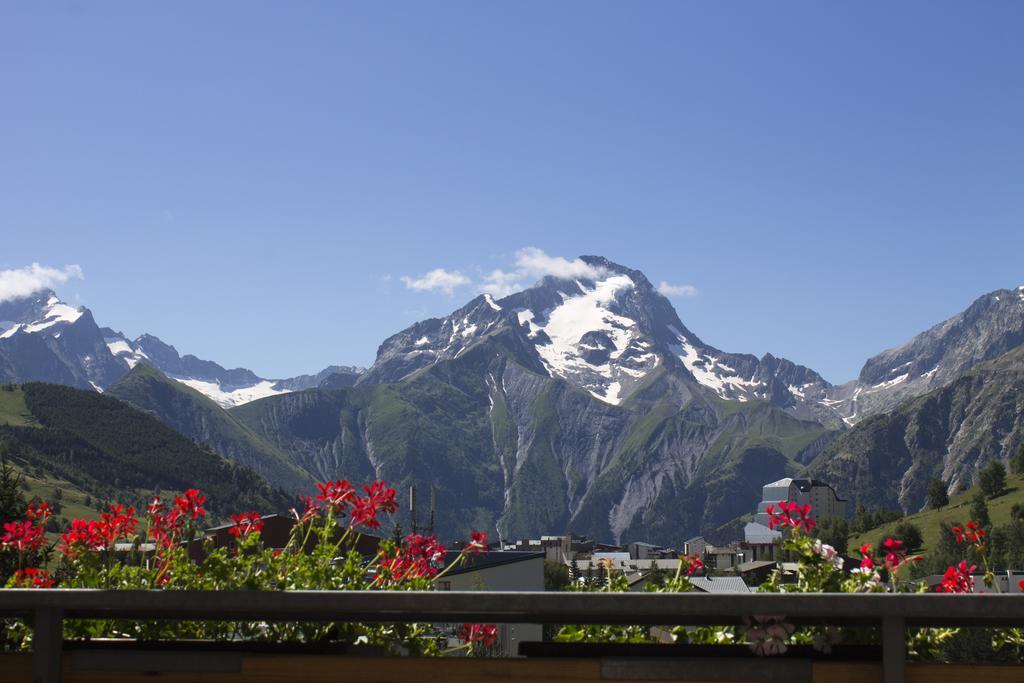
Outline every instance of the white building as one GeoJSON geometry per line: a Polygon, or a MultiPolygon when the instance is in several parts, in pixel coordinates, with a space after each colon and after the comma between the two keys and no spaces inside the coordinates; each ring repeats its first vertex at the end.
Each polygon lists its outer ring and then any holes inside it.
{"type": "Polygon", "coordinates": [[[845,518],[847,501],[838,497],[834,489],[826,483],[819,480],[786,478],[764,485],[763,487],[762,500],[759,504],[755,518],[756,523],[767,526],[770,517],[766,511],[767,507],[782,502],[795,502],[801,505],[811,504],[811,518],[817,521],[834,517],[845,518]]]}
{"type": "MultiPolygon", "coordinates": [[[[475,556],[469,556],[461,566],[447,573],[435,583],[436,590],[467,591],[544,591],[544,568],[545,554],[541,552],[498,552],[483,552],[475,556]]],[[[517,656],[519,642],[539,641],[543,639],[542,625],[537,624],[498,624],[498,646],[503,656],[517,656]]],[[[444,561],[445,567],[455,558],[455,553],[448,553],[444,561]]],[[[452,632],[460,625],[452,625],[452,632]]]]}

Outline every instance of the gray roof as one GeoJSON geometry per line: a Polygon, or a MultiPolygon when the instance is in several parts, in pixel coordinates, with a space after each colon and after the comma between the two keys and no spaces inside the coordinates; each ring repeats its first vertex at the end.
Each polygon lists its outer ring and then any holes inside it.
{"type": "Polygon", "coordinates": [[[781,533],[757,522],[750,522],[744,525],[744,539],[746,543],[753,544],[770,544],[781,537],[781,533]]]}
{"type": "Polygon", "coordinates": [[[747,593],[751,592],[749,588],[741,578],[737,577],[728,577],[720,576],[718,577],[691,577],[690,581],[696,589],[706,593],[747,593]]]}

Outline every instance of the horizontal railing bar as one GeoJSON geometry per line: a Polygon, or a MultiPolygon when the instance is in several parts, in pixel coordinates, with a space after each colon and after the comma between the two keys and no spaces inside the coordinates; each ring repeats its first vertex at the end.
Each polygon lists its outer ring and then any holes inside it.
{"type": "Polygon", "coordinates": [[[98,618],[362,622],[472,622],[575,623],[669,625],[675,624],[734,623],[753,615],[784,615],[788,621],[825,623],[835,625],[879,624],[884,617],[901,617],[916,625],[1024,625],[1024,594],[1003,595],[987,594],[950,595],[928,594],[768,593],[747,594],[647,593],[360,591],[137,591],[82,589],[0,589],[0,616],[26,616],[40,609],[61,609],[66,618],[98,618]]]}

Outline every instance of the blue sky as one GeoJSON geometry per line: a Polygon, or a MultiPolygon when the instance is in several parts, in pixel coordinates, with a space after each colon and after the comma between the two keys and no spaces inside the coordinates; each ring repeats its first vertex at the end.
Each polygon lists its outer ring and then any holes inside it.
{"type": "Polygon", "coordinates": [[[600,254],[645,272],[652,281],[696,287],[697,295],[673,297],[683,321],[707,342],[732,352],[774,353],[815,368],[831,381],[851,380],[867,357],[951,315],[988,290],[1024,284],[1024,4],[927,2],[660,3],[544,2],[491,3],[9,2],[0,6],[0,269],[77,264],[85,276],[57,287],[63,297],[90,306],[100,322],[133,334],[152,332],[184,351],[274,377],[314,371],[330,363],[370,364],[381,339],[422,317],[445,314],[471,297],[489,271],[512,268],[518,251],[531,246],[551,255],[600,254]],[[404,285],[437,268],[460,272],[470,283],[444,292],[413,290],[404,285]]]}

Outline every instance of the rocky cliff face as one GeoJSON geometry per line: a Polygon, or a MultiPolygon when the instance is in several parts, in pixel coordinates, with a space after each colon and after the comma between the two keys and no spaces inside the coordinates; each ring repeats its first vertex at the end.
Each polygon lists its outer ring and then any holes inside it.
{"type": "MultiPolygon", "coordinates": [[[[489,529],[509,538],[572,530],[608,539],[642,538],[672,544],[754,508],[763,482],[796,470],[795,457],[825,432],[819,424],[797,419],[765,401],[727,401],[695,380],[681,364],[661,360],[620,402],[609,401],[606,389],[615,381],[614,368],[568,374],[583,387],[551,372],[543,357],[538,358],[531,327],[501,323],[501,312],[481,298],[448,319],[421,324],[384,344],[381,364],[353,389],[306,391],[254,402],[230,411],[244,424],[318,476],[364,478],[379,476],[404,487],[412,484],[437,486],[439,506],[438,528],[444,536],[461,534],[472,527],[489,529]],[[392,351],[425,338],[433,339],[431,363],[418,364],[419,353],[392,351]],[[459,324],[485,329],[474,341],[457,347],[459,324]],[[385,372],[402,373],[400,381],[382,381],[385,372]]],[[[633,345],[616,343],[616,351],[633,345]]]]}
{"type": "Polygon", "coordinates": [[[0,381],[12,382],[42,381],[88,389],[105,388],[124,371],[107,350],[102,334],[88,309],[72,307],[60,301],[51,290],[43,290],[32,295],[0,303],[0,381]]]}
{"type": "Polygon", "coordinates": [[[918,335],[900,347],[884,351],[866,362],[856,380],[833,390],[828,396],[830,405],[851,425],[867,417],[893,409],[902,401],[928,392],[946,385],[979,363],[994,359],[1024,343],[1024,287],[994,291],[979,298],[964,311],[918,335]]]}
{"type": "Polygon", "coordinates": [[[811,473],[828,481],[839,490],[844,491],[857,503],[901,509],[907,512],[919,511],[925,505],[929,480],[939,478],[953,491],[975,484],[978,470],[992,460],[1006,461],[1024,439],[1024,347],[1019,347],[994,360],[975,367],[939,389],[906,401],[890,412],[867,418],[837,439],[813,460],[809,468],[811,473]]]}

